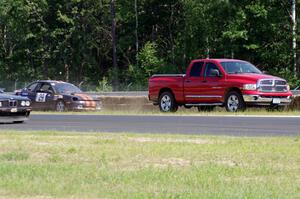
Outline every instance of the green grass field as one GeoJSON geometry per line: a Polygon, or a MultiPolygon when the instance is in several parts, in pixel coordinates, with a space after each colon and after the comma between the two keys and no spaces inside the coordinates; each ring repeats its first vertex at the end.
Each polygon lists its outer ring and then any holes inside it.
{"type": "Polygon", "coordinates": [[[142,198],[201,198],[205,199],[226,198],[230,199],[239,198],[255,199],[280,198],[300,198],[300,137],[241,137],[165,135],[125,134],[93,134],[46,132],[12,132],[0,131],[0,198],[24,198],[28,199],[45,198],[142,198]]]}

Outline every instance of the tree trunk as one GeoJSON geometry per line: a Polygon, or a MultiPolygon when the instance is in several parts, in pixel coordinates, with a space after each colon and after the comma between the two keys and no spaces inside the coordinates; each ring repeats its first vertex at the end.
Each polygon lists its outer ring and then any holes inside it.
{"type": "Polygon", "coordinates": [[[210,58],[210,51],[209,40],[207,36],[206,39],[206,46],[207,44],[206,51],[206,58],[210,58]]]}
{"type": "Polygon", "coordinates": [[[294,77],[297,78],[299,70],[298,71],[297,60],[297,44],[296,35],[297,37],[296,32],[297,25],[296,16],[296,0],[292,0],[292,21],[293,25],[292,29],[293,39],[293,48],[292,46],[293,52],[293,63],[294,61],[293,65],[294,77]]]}
{"type": "Polygon", "coordinates": [[[138,66],[138,58],[139,46],[138,31],[139,24],[138,17],[138,11],[137,0],[135,0],[135,17],[136,25],[135,29],[136,45],[136,60],[138,66]]]}
{"type": "Polygon", "coordinates": [[[43,73],[44,79],[48,79],[49,78],[48,63],[46,59],[44,58],[42,61],[43,69],[43,73]]]}
{"type": "Polygon", "coordinates": [[[172,3],[170,6],[171,14],[170,13],[169,29],[169,35],[170,39],[171,51],[171,56],[172,64],[175,65],[175,55],[174,42],[172,28],[173,21],[174,15],[174,9],[172,3]]]}
{"type": "Polygon", "coordinates": [[[118,90],[119,84],[118,71],[117,60],[116,43],[116,26],[115,9],[115,0],[111,0],[111,9],[112,27],[111,33],[112,35],[112,39],[113,57],[113,65],[112,82],[113,90],[116,91],[118,90]]]}
{"type": "Polygon", "coordinates": [[[64,69],[65,67],[65,81],[68,82],[69,82],[70,70],[69,66],[65,61],[64,69]]]}

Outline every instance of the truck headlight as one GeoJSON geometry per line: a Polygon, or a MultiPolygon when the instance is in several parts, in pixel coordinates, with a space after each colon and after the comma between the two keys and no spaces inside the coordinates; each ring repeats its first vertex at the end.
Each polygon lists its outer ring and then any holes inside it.
{"type": "Polygon", "coordinates": [[[244,84],[243,87],[244,90],[256,90],[257,89],[257,85],[255,84],[244,84]]]}
{"type": "Polygon", "coordinates": [[[0,107],[2,107],[2,102],[0,102],[0,107]]]}
{"type": "Polygon", "coordinates": [[[290,85],[287,85],[287,91],[290,91],[290,85]]]}

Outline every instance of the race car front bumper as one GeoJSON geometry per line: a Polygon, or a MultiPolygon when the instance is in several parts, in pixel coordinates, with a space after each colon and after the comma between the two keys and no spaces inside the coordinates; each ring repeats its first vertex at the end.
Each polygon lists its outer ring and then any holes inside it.
{"type": "Polygon", "coordinates": [[[31,108],[0,108],[0,123],[20,122],[22,122],[28,120],[31,110],[31,108]]]}
{"type": "Polygon", "coordinates": [[[77,101],[70,103],[68,107],[67,106],[68,110],[79,111],[100,111],[102,108],[102,103],[100,101],[96,101],[92,103],[87,101],[77,101]]]}

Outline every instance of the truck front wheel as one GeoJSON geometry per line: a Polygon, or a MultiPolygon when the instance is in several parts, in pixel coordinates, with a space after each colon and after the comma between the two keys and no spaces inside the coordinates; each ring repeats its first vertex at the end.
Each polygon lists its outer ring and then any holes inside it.
{"type": "Polygon", "coordinates": [[[160,95],[159,100],[159,107],[162,112],[176,112],[178,109],[178,105],[176,103],[174,96],[173,97],[172,93],[168,92],[164,92],[160,95]]]}
{"type": "Polygon", "coordinates": [[[242,96],[239,92],[233,91],[232,91],[228,93],[225,100],[225,107],[228,112],[234,112],[241,111],[245,110],[245,103],[242,96]]]}

